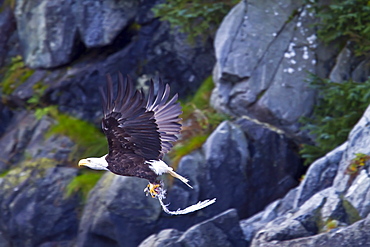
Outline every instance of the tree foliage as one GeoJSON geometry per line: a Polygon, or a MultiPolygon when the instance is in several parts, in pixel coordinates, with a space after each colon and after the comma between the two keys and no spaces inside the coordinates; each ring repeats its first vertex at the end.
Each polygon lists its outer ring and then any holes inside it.
{"type": "Polygon", "coordinates": [[[316,3],[313,5],[320,20],[318,24],[318,34],[319,38],[327,43],[340,39],[344,42],[351,41],[353,44],[356,55],[362,55],[370,51],[370,0],[336,0],[331,2],[331,4],[323,5],[316,3]]]}
{"type": "Polygon", "coordinates": [[[193,42],[196,37],[200,36],[204,39],[210,36],[213,36],[216,30],[221,22],[223,17],[228,13],[232,6],[239,2],[239,0],[168,0],[166,2],[158,5],[153,8],[153,11],[156,17],[160,17],[161,21],[168,21],[172,28],[178,27],[181,32],[188,34],[189,41],[193,42]]]}
{"type": "Polygon", "coordinates": [[[312,117],[300,119],[305,129],[315,137],[316,145],[304,145],[301,151],[302,157],[306,159],[306,164],[310,164],[316,159],[322,156],[344,142],[345,142],[349,133],[352,128],[361,117],[364,111],[369,104],[370,100],[370,79],[362,83],[358,83],[351,80],[340,83],[337,83],[311,75],[309,83],[313,88],[317,89],[318,95],[318,102],[314,109],[312,117]]]}

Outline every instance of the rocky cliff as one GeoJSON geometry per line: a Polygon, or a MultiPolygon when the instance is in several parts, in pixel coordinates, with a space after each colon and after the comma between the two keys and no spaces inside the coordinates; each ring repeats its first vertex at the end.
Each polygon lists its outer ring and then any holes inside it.
{"type": "Polygon", "coordinates": [[[306,170],[298,153],[300,143],[312,138],[300,130],[299,117],[310,116],[317,93],[304,82],[309,72],[340,82],[349,78],[363,82],[369,75],[369,60],[355,57],[350,47],[327,46],[318,41],[312,24],[315,18],[303,1],[240,1],[224,19],[213,40],[188,44],[185,35],[170,28],[169,24],[156,19],[151,10],[157,1],[36,1],[18,0],[14,2],[0,0],[0,208],[0,246],[206,246],[370,246],[368,230],[370,206],[367,193],[370,183],[367,161],[354,173],[348,172],[348,168],[360,154],[368,155],[370,108],[353,129],[346,142],[311,165],[303,179],[302,175],[306,170]],[[94,139],[104,138],[98,130],[101,114],[98,88],[105,83],[105,74],[110,73],[115,76],[118,71],[131,76],[139,85],[144,86],[149,78],[159,76],[183,99],[194,93],[204,79],[213,73],[215,85],[210,101],[215,108],[232,118],[219,124],[203,145],[181,159],[176,170],[189,179],[195,189],[191,190],[178,181],[167,181],[169,207],[174,210],[205,199],[217,197],[216,204],[192,214],[174,217],[164,214],[157,200],[145,196],[143,192],[147,182],[137,178],[119,177],[109,173],[91,174],[77,168],[77,160],[84,154],[99,155],[107,149],[94,139]]]}

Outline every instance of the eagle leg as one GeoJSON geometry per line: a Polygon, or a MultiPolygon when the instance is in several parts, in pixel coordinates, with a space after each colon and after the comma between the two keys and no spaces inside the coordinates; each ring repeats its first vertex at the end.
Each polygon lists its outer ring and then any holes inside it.
{"type": "Polygon", "coordinates": [[[144,192],[148,195],[149,193],[152,197],[153,198],[157,197],[159,193],[160,184],[155,184],[149,183],[147,187],[144,190],[144,192]]]}

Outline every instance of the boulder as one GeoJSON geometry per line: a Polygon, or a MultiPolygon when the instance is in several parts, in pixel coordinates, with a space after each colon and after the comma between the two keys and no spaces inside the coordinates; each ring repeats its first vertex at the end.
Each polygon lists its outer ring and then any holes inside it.
{"type": "Polygon", "coordinates": [[[75,54],[74,48],[76,47],[78,35],[74,17],[72,14],[71,7],[73,4],[71,0],[57,1],[30,1],[23,0],[16,1],[15,14],[17,22],[17,29],[25,63],[32,68],[50,68],[60,66],[70,62],[75,54]]]}
{"type": "Polygon", "coordinates": [[[335,149],[327,154],[323,157],[317,160],[311,165],[306,173],[305,178],[302,182],[298,188],[298,193],[295,199],[295,207],[301,206],[302,204],[316,193],[328,187],[332,186],[335,177],[337,173],[339,163],[342,157],[343,153],[347,146],[347,143],[344,144],[335,149]]]}
{"type": "Polygon", "coordinates": [[[167,229],[149,237],[140,244],[139,247],[160,246],[174,247],[177,246],[218,246],[223,247],[230,246],[245,246],[246,244],[244,237],[239,225],[238,219],[239,219],[235,209],[230,209],[210,219],[195,225],[182,233],[174,229],[167,229]]]}
{"type": "MultiPolygon", "coordinates": [[[[271,206],[267,207],[263,212],[243,222],[242,227],[245,233],[249,233],[248,238],[252,242],[251,246],[267,246],[316,245],[320,242],[320,246],[352,246],[355,240],[351,239],[350,235],[359,230],[353,237],[361,243],[367,243],[369,236],[365,231],[370,211],[370,203],[368,203],[370,183],[369,176],[369,161],[365,162],[364,166],[359,166],[354,174],[347,171],[349,166],[358,153],[368,155],[368,146],[370,142],[369,120],[370,108],[369,106],[363,116],[352,130],[346,142],[322,158],[313,163],[302,182],[291,199],[293,203],[291,209],[284,213],[271,214],[271,206]],[[266,222],[261,216],[267,214],[274,216],[266,222]],[[338,245],[334,237],[343,239],[343,243],[338,245]],[[259,227],[264,222],[265,226],[259,227]]],[[[285,199],[275,202],[279,203],[285,199]]]]}
{"type": "Polygon", "coordinates": [[[33,112],[28,112],[24,111],[22,112],[18,112],[12,119],[3,135],[0,139],[0,171],[4,171],[12,167],[27,156],[38,159],[41,158],[48,158],[56,160],[59,162],[66,162],[68,159],[72,148],[74,144],[70,139],[64,136],[52,136],[49,138],[45,138],[45,133],[49,128],[54,120],[46,116],[39,120],[36,119],[33,112]]]}
{"type": "Polygon", "coordinates": [[[215,41],[215,46],[217,62],[215,67],[214,78],[216,86],[212,96],[212,103],[217,109],[237,116],[248,115],[261,121],[270,123],[291,133],[297,135],[299,131],[297,120],[302,116],[307,116],[311,111],[314,101],[314,93],[312,89],[308,88],[306,83],[307,71],[314,72],[316,64],[314,56],[314,50],[317,44],[314,32],[310,26],[313,20],[312,15],[302,6],[303,2],[286,0],[278,3],[255,1],[242,1],[226,16],[217,33],[215,41]],[[296,15],[291,15],[296,11],[296,15]]]}
{"type": "MultiPolygon", "coordinates": [[[[223,121],[209,137],[203,146],[201,152],[195,152],[185,157],[181,160],[177,171],[184,176],[189,178],[190,182],[194,189],[190,191],[182,185],[180,181],[174,181],[173,189],[169,191],[168,202],[177,202],[172,208],[183,207],[196,203],[200,200],[217,198],[216,203],[202,210],[200,216],[207,217],[216,215],[230,208],[236,208],[241,215],[245,215],[245,208],[248,204],[248,197],[246,193],[248,189],[247,174],[247,166],[249,158],[250,160],[247,140],[240,127],[228,121],[223,121]]],[[[197,223],[193,221],[192,224],[197,223]]]]}
{"type": "Polygon", "coordinates": [[[245,218],[258,212],[275,200],[284,197],[288,191],[298,185],[300,178],[304,171],[302,160],[298,154],[298,146],[286,133],[269,125],[263,124],[245,117],[237,120],[236,122],[243,130],[247,138],[250,157],[247,167],[247,192],[246,196],[248,200],[255,203],[249,203],[244,209],[248,214],[240,214],[245,218]]]}
{"type": "Polygon", "coordinates": [[[370,216],[367,216],[367,218],[359,221],[349,226],[341,228],[324,233],[319,234],[314,236],[304,237],[287,241],[283,241],[279,242],[277,241],[273,241],[268,243],[264,243],[257,246],[272,247],[279,246],[277,247],[300,246],[341,246],[345,247],[349,246],[354,247],[359,247],[366,246],[370,245],[369,230],[370,232],[370,216]]]}
{"type": "Polygon", "coordinates": [[[77,241],[77,246],[136,246],[144,239],[151,234],[155,228],[155,224],[159,217],[161,212],[161,207],[158,201],[150,197],[146,197],[143,191],[147,185],[147,181],[143,179],[128,177],[118,176],[111,173],[106,173],[91,192],[83,211],[81,221],[79,225],[79,233],[77,241]]]}
{"type": "Polygon", "coordinates": [[[81,39],[85,46],[88,48],[104,46],[111,44],[118,35],[120,33],[133,21],[137,14],[140,2],[134,0],[116,1],[107,0],[101,1],[84,0],[82,1],[78,1],[74,4],[70,6],[70,13],[65,13],[74,16],[76,26],[81,39]]]}
{"type": "Polygon", "coordinates": [[[64,242],[68,242],[71,246],[77,234],[78,214],[80,199],[78,196],[65,197],[65,188],[77,173],[77,169],[64,167],[57,167],[58,161],[46,158],[42,158],[23,162],[8,172],[5,177],[0,178],[0,188],[2,192],[0,198],[1,215],[0,225],[1,239],[5,239],[8,244],[3,246],[39,246],[47,243],[52,239],[55,243],[64,242]]]}
{"type": "Polygon", "coordinates": [[[173,188],[169,192],[168,201],[173,202],[173,208],[181,208],[207,198],[217,198],[217,203],[203,210],[201,215],[207,215],[211,216],[231,208],[236,208],[241,218],[245,218],[258,212],[275,200],[283,197],[292,188],[297,185],[302,172],[302,162],[295,150],[296,146],[293,141],[282,134],[262,125],[246,119],[239,119],[234,123],[227,121],[220,124],[207,140],[202,149],[184,157],[180,162],[178,172],[188,178],[195,189],[190,191],[179,182],[175,180],[173,188]]]}

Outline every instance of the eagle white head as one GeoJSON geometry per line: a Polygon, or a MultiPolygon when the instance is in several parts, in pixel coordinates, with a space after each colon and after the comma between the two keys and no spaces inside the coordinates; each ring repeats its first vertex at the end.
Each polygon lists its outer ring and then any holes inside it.
{"type": "Polygon", "coordinates": [[[91,158],[81,159],[78,164],[78,166],[85,166],[95,170],[108,170],[108,164],[105,158],[107,156],[105,155],[99,158],[91,158]]]}

